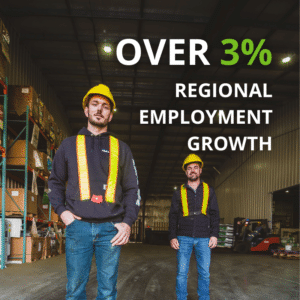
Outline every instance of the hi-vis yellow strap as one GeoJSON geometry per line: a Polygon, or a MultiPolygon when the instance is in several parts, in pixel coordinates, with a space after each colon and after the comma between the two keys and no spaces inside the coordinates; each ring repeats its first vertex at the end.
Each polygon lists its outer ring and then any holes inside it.
{"type": "MultiPolygon", "coordinates": [[[[188,204],[187,193],[187,189],[183,186],[185,185],[181,185],[181,200],[183,212],[183,215],[184,217],[189,216],[188,204]]],[[[207,214],[207,209],[209,197],[209,186],[205,183],[203,181],[203,197],[202,204],[201,213],[205,215],[207,214]]]]}
{"type": "Polygon", "coordinates": [[[106,189],[105,198],[106,201],[111,203],[115,202],[115,198],[117,179],[118,172],[119,158],[119,143],[118,139],[117,139],[112,136],[110,136],[110,144],[109,165],[109,173],[107,185],[106,189]]]}
{"type": "Polygon", "coordinates": [[[79,183],[80,195],[80,199],[81,201],[85,200],[89,200],[91,198],[90,193],[89,175],[88,170],[88,165],[87,160],[86,149],[85,136],[83,135],[78,135],[76,141],[77,160],[78,170],[79,183]]]}
{"type": "Polygon", "coordinates": [[[187,193],[187,189],[183,186],[185,185],[181,185],[181,200],[182,204],[183,214],[184,217],[189,215],[188,206],[187,193]]]}
{"type": "Polygon", "coordinates": [[[207,211],[208,202],[209,198],[209,186],[205,183],[203,181],[203,195],[202,206],[201,213],[205,215],[206,215],[207,211]]]}
{"type": "MultiPolygon", "coordinates": [[[[77,159],[79,180],[80,198],[81,201],[88,200],[91,198],[90,191],[89,176],[86,149],[85,135],[78,135],[76,141],[77,159]]],[[[110,147],[109,152],[109,168],[108,179],[106,189],[105,198],[106,202],[110,202],[111,203],[115,202],[115,198],[117,179],[118,174],[119,156],[119,140],[111,136],[110,135],[109,143],[110,147]]]]}

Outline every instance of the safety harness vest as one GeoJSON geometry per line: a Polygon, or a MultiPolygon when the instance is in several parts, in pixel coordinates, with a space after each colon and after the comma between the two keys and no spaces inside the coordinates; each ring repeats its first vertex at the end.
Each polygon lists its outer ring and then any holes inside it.
{"type": "MultiPolygon", "coordinates": [[[[86,144],[85,135],[77,135],[76,142],[77,161],[78,169],[78,175],[80,194],[80,200],[82,201],[91,200],[90,185],[88,167],[87,157],[86,152],[86,144]]],[[[109,136],[109,168],[108,179],[106,188],[105,197],[106,202],[112,203],[115,202],[115,198],[117,179],[118,174],[119,158],[119,140],[112,136],[109,136]]]]}
{"type": "MultiPolygon", "coordinates": [[[[203,196],[201,212],[193,212],[192,214],[196,215],[201,213],[205,215],[207,214],[207,209],[209,197],[209,187],[207,183],[202,182],[203,186],[203,196]]],[[[183,185],[181,185],[181,200],[183,212],[183,216],[185,217],[190,215],[188,207],[187,190],[187,188],[183,185]]]]}

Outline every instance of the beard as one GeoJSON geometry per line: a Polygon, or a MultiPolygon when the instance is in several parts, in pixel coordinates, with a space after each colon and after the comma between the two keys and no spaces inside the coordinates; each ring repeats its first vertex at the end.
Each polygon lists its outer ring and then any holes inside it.
{"type": "Polygon", "coordinates": [[[188,176],[187,177],[189,181],[196,181],[201,177],[197,175],[198,174],[193,173],[188,176]]]}
{"type": "Polygon", "coordinates": [[[89,114],[88,117],[88,122],[93,125],[98,127],[103,128],[107,126],[109,122],[109,116],[106,118],[104,118],[102,114],[98,116],[102,118],[99,120],[95,117],[93,115],[89,114]]]}

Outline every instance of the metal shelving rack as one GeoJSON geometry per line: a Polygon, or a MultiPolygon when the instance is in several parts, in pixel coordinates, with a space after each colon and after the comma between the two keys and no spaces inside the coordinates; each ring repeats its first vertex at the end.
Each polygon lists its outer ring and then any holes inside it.
{"type": "Polygon", "coordinates": [[[1,229],[1,269],[5,269],[5,246],[6,248],[5,241],[5,202],[6,180],[6,156],[7,150],[6,152],[7,142],[7,111],[8,97],[7,93],[8,91],[7,86],[8,88],[8,81],[6,77],[6,81],[4,84],[4,82],[0,80],[0,83],[3,89],[3,93],[2,97],[4,97],[3,112],[3,145],[1,148],[2,156],[2,160],[0,164],[2,168],[2,180],[1,184],[2,190],[2,216],[1,220],[2,224],[1,229]]]}
{"type": "MultiPolygon", "coordinates": [[[[23,240],[22,263],[26,263],[26,237],[27,221],[32,221],[32,218],[27,218],[27,206],[28,184],[28,172],[33,170],[29,166],[29,132],[30,120],[33,124],[37,123],[31,118],[29,110],[29,106],[27,106],[26,111],[26,115],[25,119],[13,120],[8,120],[8,82],[6,78],[6,83],[0,80],[0,85],[3,89],[3,93],[2,97],[4,97],[3,112],[3,147],[0,147],[0,152],[2,152],[2,161],[0,162],[0,166],[2,173],[2,180],[1,184],[2,190],[2,196],[1,231],[1,269],[4,269],[6,260],[5,253],[5,211],[5,193],[7,194],[11,202],[12,200],[22,215],[23,223],[22,229],[23,233],[23,240]],[[6,183],[7,171],[18,172],[24,172],[24,211],[19,207],[15,201],[6,188],[6,183]],[[23,138],[25,133],[25,165],[18,168],[7,168],[6,159],[6,155],[9,150],[21,136],[23,133],[23,138]],[[13,142],[7,148],[7,139],[8,135],[7,131],[8,127],[8,122],[17,123],[25,123],[24,128],[20,130],[19,134],[13,133],[18,136],[16,136],[13,142]]],[[[48,221],[44,220],[38,220],[48,222],[49,226],[52,223],[51,218],[51,204],[49,203],[49,208],[48,221]]],[[[49,140],[45,133],[40,130],[40,132],[46,140],[49,140]]],[[[51,145],[50,157],[53,158],[53,154],[54,150],[51,145]]],[[[44,181],[46,179],[40,178],[44,181]]],[[[44,213],[46,219],[48,218],[44,213]]],[[[13,259],[15,257],[10,257],[13,259]]]]}
{"type": "MultiPolygon", "coordinates": [[[[23,168],[17,169],[11,169],[5,168],[6,170],[4,171],[15,171],[22,172],[24,171],[24,211],[22,211],[20,207],[17,204],[7,190],[6,192],[10,198],[14,203],[22,214],[23,216],[23,249],[22,262],[25,263],[26,261],[26,234],[27,224],[26,220],[27,214],[27,210],[28,178],[28,158],[29,136],[29,108],[27,105],[26,112],[26,119],[24,120],[8,120],[8,118],[6,123],[11,122],[18,122],[25,123],[25,126],[20,132],[13,142],[7,149],[8,152],[9,150],[20,137],[25,130],[25,163],[24,169],[23,168]]],[[[5,202],[5,196],[4,198],[2,197],[4,200],[2,203],[5,202]]],[[[5,211],[5,209],[1,211],[5,211]]]]}

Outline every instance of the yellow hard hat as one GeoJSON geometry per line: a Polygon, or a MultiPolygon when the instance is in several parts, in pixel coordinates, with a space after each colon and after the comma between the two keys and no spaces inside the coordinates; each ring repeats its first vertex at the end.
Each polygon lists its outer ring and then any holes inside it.
{"type": "Polygon", "coordinates": [[[183,163],[182,168],[185,173],[186,169],[185,167],[189,164],[192,163],[198,163],[200,164],[200,168],[203,168],[204,164],[200,157],[198,155],[194,154],[191,154],[187,156],[183,163]]]}
{"type": "Polygon", "coordinates": [[[107,86],[103,84],[100,84],[90,89],[84,97],[82,103],[83,109],[86,107],[88,99],[88,96],[92,94],[95,94],[104,96],[110,100],[113,107],[112,106],[112,111],[114,111],[116,107],[116,105],[112,94],[110,90],[107,86]]]}

